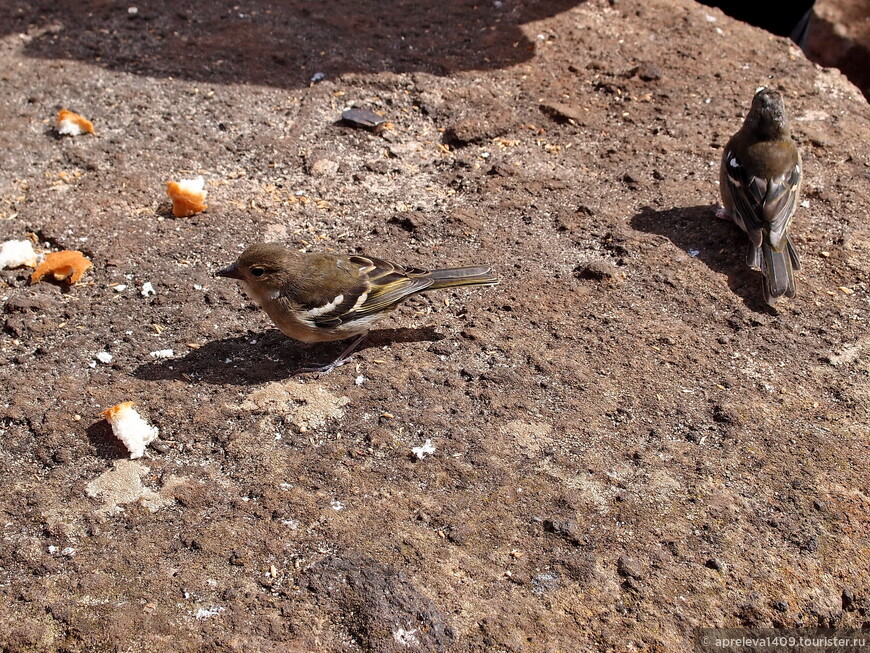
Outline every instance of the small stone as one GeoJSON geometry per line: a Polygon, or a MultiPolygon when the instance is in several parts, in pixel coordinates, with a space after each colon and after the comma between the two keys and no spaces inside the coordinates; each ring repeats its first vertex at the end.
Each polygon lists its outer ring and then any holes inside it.
{"type": "Polygon", "coordinates": [[[710,558],[705,563],[705,567],[718,571],[723,571],[725,566],[723,562],[716,558],[710,558]]]}
{"type": "Polygon", "coordinates": [[[778,611],[783,613],[787,612],[788,607],[786,603],[783,601],[779,600],[774,603],[773,607],[778,611]]]}
{"type": "Polygon", "coordinates": [[[365,168],[369,171],[378,174],[387,174],[391,168],[391,164],[387,160],[383,159],[377,159],[365,163],[365,168]]]}
{"type": "Polygon", "coordinates": [[[612,264],[599,260],[594,261],[589,261],[578,264],[573,271],[575,278],[587,280],[600,281],[612,279],[616,273],[616,268],[612,264]]]}
{"type": "Polygon", "coordinates": [[[322,151],[313,153],[309,158],[308,167],[309,174],[313,176],[333,176],[339,171],[340,165],[338,161],[328,153],[322,151]]]}
{"type": "Polygon", "coordinates": [[[583,123],[584,119],[584,112],[578,107],[557,102],[547,102],[539,104],[539,107],[542,112],[557,122],[566,122],[583,123]]]}
{"type": "Polygon", "coordinates": [[[159,453],[166,453],[169,449],[169,444],[162,440],[157,439],[151,442],[149,446],[159,453]]]}
{"type": "Polygon", "coordinates": [[[386,121],[383,117],[367,109],[359,108],[354,107],[343,112],[341,116],[342,121],[349,125],[366,129],[376,131],[382,128],[386,121]]]}
{"type": "Polygon", "coordinates": [[[566,519],[545,519],[542,523],[544,531],[561,537],[570,543],[576,545],[580,543],[577,526],[574,521],[566,519]]]}
{"type": "Polygon", "coordinates": [[[655,81],[661,79],[662,75],[659,67],[651,63],[646,62],[639,65],[636,70],[636,73],[639,78],[644,81],[655,81]]]}
{"type": "Polygon", "coordinates": [[[617,570],[620,575],[630,578],[640,580],[643,578],[643,574],[635,560],[624,554],[617,559],[617,570]]]}
{"type": "Polygon", "coordinates": [[[399,226],[406,231],[413,232],[423,226],[426,220],[424,213],[417,211],[408,211],[393,216],[389,218],[388,222],[399,226]]]}

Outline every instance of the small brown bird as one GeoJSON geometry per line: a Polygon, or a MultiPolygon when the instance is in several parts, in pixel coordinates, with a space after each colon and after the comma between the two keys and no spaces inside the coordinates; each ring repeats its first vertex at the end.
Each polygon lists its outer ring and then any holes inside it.
{"type": "Polygon", "coordinates": [[[489,267],[464,267],[429,271],[402,267],[376,258],[352,255],[346,256],[321,253],[300,253],[277,243],[264,243],[249,246],[234,263],[217,272],[218,276],[237,279],[248,296],[267,313],[278,329],[291,338],[310,343],[340,340],[357,336],[356,340],[331,364],[305,370],[327,372],[342,364],[376,322],[383,318],[405,299],[420,292],[449,287],[498,284],[489,267]]]}
{"type": "Polygon", "coordinates": [[[728,141],[723,154],[720,171],[720,190],[725,212],[750,238],[747,254],[747,265],[762,272],[764,279],[764,293],[767,303],[771,305],[781,296],[794,297],[796,286],[793,272],[800,269],[799,258],[788,233],[798,202],[802,173],[800,155],[791,137],[782,97],[774,90],[763,88],[756,92],[749,112],[740,130],[728,141]]]}

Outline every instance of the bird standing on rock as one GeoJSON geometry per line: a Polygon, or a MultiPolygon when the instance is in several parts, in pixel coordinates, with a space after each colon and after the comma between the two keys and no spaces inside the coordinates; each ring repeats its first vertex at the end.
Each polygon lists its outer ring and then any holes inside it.
{"type": "Polygon", "coordinates": [[[725,211],[719,217],[729,217],[751,238],[747,253],[747,265],[762,272],[764,279],[764,293],[767,303],[771,305],[781,296],[793,297],[795,293],[794,271],[800,269],[799,257],[789,236],[788,231],[797,206],[802,175],[801,158],[791,135],[781,95],[774,90],[763,88],[756,92],[749,112],[740,130],[728,141],[723,154],[720,172],[720,190],[725,211]]]}
{"type": "Polygon", "coordinates": [[[323,253],[300,253],[275,242],[251,245],[240,256],[236,262],[220,270],[217,275],[238,280],[249,297],[266,312],[278,329],[291,338],[310,343],[340,340],[357,336],[356,340],[332,364],[304,370],[327,372],[342,364],[376,322],[383,318],[405,299],[420,292],[436,289],[463,286],[489,286],[499,283],[489,267],[463,267],[429,271],[402,267],[376,258],[354,255],[346,256],[323,253]]]}

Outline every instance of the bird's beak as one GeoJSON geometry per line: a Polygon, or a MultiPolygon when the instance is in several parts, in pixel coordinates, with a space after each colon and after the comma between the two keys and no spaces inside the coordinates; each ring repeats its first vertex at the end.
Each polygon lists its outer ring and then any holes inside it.
{"type": "Polygon", "coordinates": [[[234,263],[220,270],[215,275],[234,279],[242,280],[243,277],[236,263],[234,263]]]}

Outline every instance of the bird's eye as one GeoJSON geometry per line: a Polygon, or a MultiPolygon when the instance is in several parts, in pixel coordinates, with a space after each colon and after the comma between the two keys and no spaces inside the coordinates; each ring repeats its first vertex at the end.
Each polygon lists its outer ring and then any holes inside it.
{"type": "Polygon", "coordinates": [[[251,274],[256,277],[260,277],[265,273],[265,269],[261,267],[255,267],[251,268],[251,274]]]}

